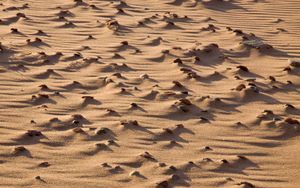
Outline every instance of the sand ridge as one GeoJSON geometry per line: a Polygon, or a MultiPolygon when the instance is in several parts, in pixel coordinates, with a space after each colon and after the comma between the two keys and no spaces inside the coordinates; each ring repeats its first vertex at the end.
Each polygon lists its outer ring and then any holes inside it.
{"type": "Polygon", "coordinates": [[[299,75],[300,71],[299,16],[297,11],[300,5],[297,0],[278,1],[260,0],[147,0],[143,1],[133,0],[54,0],[50,3],[42,0],[5,0],[0,2],[0,157],[0,187],[155,187],[159,188],[178,187],[300,187],[299,157],[300,115],[299,75]]]}

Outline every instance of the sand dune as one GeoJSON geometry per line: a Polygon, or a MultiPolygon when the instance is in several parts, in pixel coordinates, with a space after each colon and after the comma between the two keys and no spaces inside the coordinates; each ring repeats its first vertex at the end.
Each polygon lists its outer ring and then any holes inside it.
{"type": "Polygon", "coordinates": [[[159,188],[180,187],[229,187],[251,188],[300,187],[300,122],[300,43],[299,0],[147,0],[143,1],[133,0],[49,0],[5,0],[0,2],[0,172],[0,187],[155,187],[159,188]]]}

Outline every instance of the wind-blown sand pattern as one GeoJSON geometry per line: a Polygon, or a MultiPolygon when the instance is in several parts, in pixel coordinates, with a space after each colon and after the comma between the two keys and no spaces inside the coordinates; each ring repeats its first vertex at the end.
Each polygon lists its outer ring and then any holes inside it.
{"type": "Polygon", "coordinates": [[[180,187],[202,187],[273,188],[278,187],[293,188],[300,187],[300,78],[300,27],[299,0],[96,0],[5,0],[0,2],[0,167],[0,187],[155,187],[159,188],[180,187]]]}

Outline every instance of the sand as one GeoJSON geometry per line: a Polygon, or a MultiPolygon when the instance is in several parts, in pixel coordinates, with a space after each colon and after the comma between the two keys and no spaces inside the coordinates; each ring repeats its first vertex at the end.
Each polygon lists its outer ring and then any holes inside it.
{"type": "Polygon", "coordinates": [[[200,187],[273,188],[277,187],[292,188],[300,187],[300,78],[300,13],[300,4],[298,0],[126,0],[51,0],[5,0],[0,2],[0,169],[0,187],[94,187],[166,187],[200,187]]]}

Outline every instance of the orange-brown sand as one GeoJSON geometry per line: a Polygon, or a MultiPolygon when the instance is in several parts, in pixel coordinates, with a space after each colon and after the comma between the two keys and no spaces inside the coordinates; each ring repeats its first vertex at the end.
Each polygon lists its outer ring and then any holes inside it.
{"type": "Polygon", "coordinates": [[[300,187],[300,27],[300,0],[101,0],[2,0],[0,7],[0,187],[54,187],[87,188],[104,187],[168,188],[176,187],[295,188],[300,187]]]}

